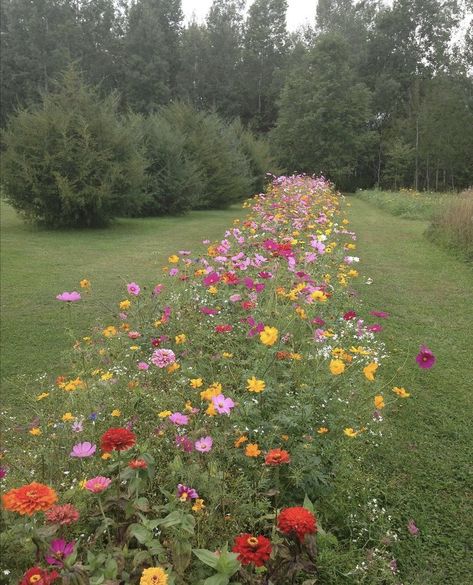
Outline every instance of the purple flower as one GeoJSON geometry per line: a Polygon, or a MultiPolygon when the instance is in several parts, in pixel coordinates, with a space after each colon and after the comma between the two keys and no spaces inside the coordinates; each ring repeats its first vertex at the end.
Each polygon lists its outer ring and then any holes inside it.
{"type": "Polygon", "coordinates": [[[89,442],[82,442],[74,445],[70,454],[71,457],[84,458],[92,456],[96,451],[96,445],[89,442]]]}
{"type": "Polygon", "coordinates": [[[176,446],[181,449],[185,452],[192,452],[194,449],[194,445],[191,439],[190,439],[186,436],[177,436],[175,440],[176,442],[176,446]]]}
{"type": "Polygon", "coordinates": [[[67,542],[63,539],[56,539],[51,542],[50,547],[48,553],[45,557],[46,562],[50,565],[54,565],[60,567],[64,566],[63,560],[72,554],[75,546],[75,542],[67,542]]]}
{"type": "Polygon", "coordinates": [[[69,292],[64,292],[56,296],[56,299],[60,301],[67,302],[75,302],[81,300],[81,294],[75,291],[69,292]]]}
{"type": "Polygon", "coordinates": [[[199,496],[196,490],[187,486],[182,484],[178,484],[177,489],[177,496],[180,500],[184,502],[190,499],[195,499],[199,498],[199,496]]]}
{"type": "Polygon", "coordinates": [[[139,285],[137,283],[133,282],[128,284],[127,285],[127,289],[128,293],[132,295],[137,296],[139,295],[141,290],[139,285]]]}
{"type": "Polygon", "coordinates": [[[160,368],[164,368],[172,364],[177,360],[173,351],[169,349],[156,349],[152,355],[151,360],[153,364],[160,368]]]}
{"type": "Polygon", "coordinates": [[[195,449],[200,452],[205,453],[203,452],[208,452],[211,450],[213,443],[211,436],[205,436],[207,437],[202,437],[195,442],[195,449]]]}
{"type": "Polygon", "coordinates": [[[159,295],[162,291],[165,285],[159,284],[154,287],[152,295],[159,295]]]}
{"type": "Polygon", "coordinates": [[[71,426],[73,432],[82,432],[83,430],[83,421],[81,420],[77,420],[72,424],[72,428],[71,426]]]}
{"type": "Polygon", "coordinates": [[[407,527],[408,531],[411,535],[416,536],[418,535],[420,531],[418,527],[416,525],[414,521],[415,520],[410,519],[407,525],[407,527]]]}
{"type": "Polygon", "coordinates": [[[416,361],[421,369],[428,369],[432,367],[436,362],[436,358],[430,349],[423,345],[422,345],[418,354],[416,357],[416,361]]]}
{"type": "Polygon", "coordinates": [[[8,469],[6,467],[2,466],[0,466],[0,479],[2,479],[7,475],[8,471],[8,469]]]}
{"type": "Polygon", "coordinates": [[[176,412],[169,416],[169,420],[174,424],[178,426],[185,425],[187,425],[189,421],[189,417],[179,412],[176,412]]]}
{"type": "Polygon", "coordinates": [[[234,408],[235,405],[232,399],[224,396],[225,395],[221,394],[212,398],[212,401],[216,411],[220,414],[230,414],[231,409],[234,408]]]}

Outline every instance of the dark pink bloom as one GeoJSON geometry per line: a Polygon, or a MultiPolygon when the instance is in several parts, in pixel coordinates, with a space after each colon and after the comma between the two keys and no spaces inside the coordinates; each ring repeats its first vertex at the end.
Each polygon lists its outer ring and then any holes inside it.
{"type": "Polygon", "coordinates": [[[56,299],[60,301],[67,302],[75,302],[81,300],[81,294],[75,291],[71,291],[73,292],[64,292],[56,296],[56,299]]]}
{"type": "Polygon", "coordinates": [[[232,325],[228,324],[223,324],[215,326],[215,332],[218,333],[227,333],[232,331],[233,327],[232,325]]]}
{"type": "Polygon", "coordinates": [[[367,330],[374,333],[382,331],[383,327],[379,324],[375,324],[367,326],[367,330]]]}
{"type": "Polygon", "coordinates": [[[347,321],[348,321],[356,317],[356,312],[352,310],[347,312],[343,315],[343,319],[347,321]]]}
{"type": "Polygon", "coordinates": [[[407,525],[407,527],[408,531],[411,535],[416,536],[418,535],[420,531],[418,527],[416,525],[414,521],[415,520],[410,519],[407,525]]]}
{"type": "Polygon", "coordinates": [[[325,320],[319,317],[315,317],[312,321],[312,323],[317,325],[321,327],[325,325],[325,320]]]}
{"type": "Polygon", "coordinates": [[[206,315],[213,315],[218,314],[218,310],[210,308],[204,306],[200,308],[200,312],[206,315]]]}
{"type": "Polygon", "coordinates": [[[175,440],[176,442],[176,446],[181,449],[185,452],[192,452],[194,449],[194,445],[193,441],[186,436],[177,436],[175,440]]]}
{"type": "Polygon", "coordinates": [[[155,365],[160,368],[164,368],[174,363],[177,360],[173,351],[169,349],[158,349],[153,352],[151,358],[151,362],[155,365]]]}
{"type": "Polygon", "coordinates": [[[379,318],[389,318],[389,313],[382,311],[371,311],[370,314],[379,318]]]}
{"type": "Polygon", "coordinates": [[[50,545],[50,549],[45,557],[46,562],[50,565],[53,565],[61,567],[64,565],[64,559],[71,555],[74,549],[75,542],[67,542],[63,539],[57,539],[52,541],[50,545]]]}
{"type": "Polygon", "coordinates": [[[416,357],[416,361],[421,369],[428,369],[432,367],[436,362],[436,358],[430,349],[424,345],[422,345],[418,354],[416,357]]]}
{"type": "Polygon", "coordinates": [[[203,280],[203,283],[206,287],[211,286],[219,282],[220,278],[219,274],[215,272],[212,272],[206,276],[203,280]]]}

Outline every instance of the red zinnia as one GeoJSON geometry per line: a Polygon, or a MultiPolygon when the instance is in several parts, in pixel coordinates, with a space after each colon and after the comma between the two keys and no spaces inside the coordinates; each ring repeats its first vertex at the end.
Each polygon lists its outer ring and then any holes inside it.
{"type": "Polygon", "coordinates": [[[316,517],[307,509],[303,507],[292,507],[282,510],[278,517],[277,522],[278,529],[286,535],[296,534],[301,543],[304,539],[306,534],[313,534],[317,531],[316,522],[316,517]]]}
{"type": "Polygon", "coordinates": [[[290,463],[290,458],[289,453],[285,450],[281,450],[280,448],[276,448],[269,451],[265,458],[265,464],[271,466],[277,466],[282,464],[286,464],[290,463]]]}
{"type": "Polygon", "coordinates": [[[128,465],[130,468],[135,469],[147,469],[148,465],[146,461],[143,459],[135,459],[131,461],[130,461],[128,465]]]}
{"type": "Polygon", "coordinates": [[[136,435],[131,431],[125,428],[110,428],[101,436],[101,448],[103,452],[118,451],[124,451],[129,449],[135,445],[136,441],[136,435]]]}
{"type": "Polygon", "coordinates": [[[261,535],[256,537],[250,534],[246,533],[236,537],[232,551],[238,554],[238,560],[244,565],[253,564],[257,567],[263,566],[265,562],[269,559],[272,550],[271,541],[267,538],[261,535]]]}
{"type": "Polygon", "coordinates": [[[19,585],[48,585],[52,583],[61,576],[59,574],[57,571],[48,572],[39,567],[33,567],[28,570],[24,575],[19,585]]]}
{"type": "Polygon", "coordinates": [[[45,512],[45,517],[48,522],[54,524],[65,525],[69,525],[75,522],[79,519],[79,513],[73,505],[69,504],[65,504],[63,505],[55,505],[45,512]]]}
{"type": "Polygon", "coordinates": [[[219,325],[215,326],[215,332],[220,333],[224,333],[231,332],[233,328],[233,326],[229,324],[221,324],[223,325],[219,325]]]}

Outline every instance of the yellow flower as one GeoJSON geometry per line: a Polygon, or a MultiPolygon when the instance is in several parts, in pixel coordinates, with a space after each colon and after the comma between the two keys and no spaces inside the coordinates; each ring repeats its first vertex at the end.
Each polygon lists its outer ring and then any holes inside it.
{"type": "Polygon", "coordinates": [[[182,344],[186,342],[187,338],[185,334],[180,334],[175,336],[175,341],[177,345],[182,344]]]}
{"type": "Polygon", "coordinates": [[[218,288],[214,286],[209,286],[208,289],[207,289],[210,294],[217,294],[218,292],[218,288]]]}
{"type": "Polygon", "coordinates": [[[376,395],[374,399],[375,408],[379,410],[380,410],[385,407],[384,399],[382,395],[376,395]]]}
{"type": "Polygon", "coordinates": [[[263,331],[260,332],[260,339],[263,344],[268,346],[272,346],[277,342],[278,338],[278,329],[274,327],[265,326],[263,331]]]}
{"type": "Polygon", "coordinates": [[[106,337],[110,337],[115,336],[118,332],[117,328],[116,327],[111,325],[111,326],[106,327],[102,332],[102,334],[106,337]]]}
{"type": "Polygon", "coordinates": [[[205,412],[206,415],[211,416],[216,416],[217,413],[214,405],[213,402],[210,402],[205,412]]]}
{"type": "Polygon", "coordinates": [[[85,489],[86,480],[85,479],[81,480],[78,484],[78,487],[81,489],[85,489]]]}
{"type": "Polygon", "coordinates": [[[358,276],[359,272],[353,269],[351,270],[347,273],[348,276],[353,278],[358,276]]]}
{"type": "Polygon", "coordinates": [[[222,355],[223,358],[228,359],[232,358],[233,356],[233,354],[228,352],[223,352],[222,355]]]}
{"type": "Polygon", "coordinates": [[[157,328],[161,326],[162,325],[162,321],[160,320],[155,320],[153,324],[153,326],[157,328]]]}
{"type": "Polygon", "coordinates": [[[169,417],[172,413],[172,411],[168,410],[164,410],[159,413],[158,416],[163,419],[169,417]]]}
{"type": "Polygon", "coordinates": [[[201,378],[194,378],[196,379],[191,379],[190,382],[191,387],[195,389],[201,387],[203,384],[203,379],[201,378]]]}
{"type": "Polygon", "coordinates": [[[330,372],[334,375],[338,375],[342,374],[345,370],[345,365],[343,361],[339,359],[332,359],[329,364],[330,372]]]}
{"type": "Polygon", "coordinates": [[[394,392],[399,396],[402,398],[406,398],[410,396],[410,392],[409,394],[403,387],[395,387],[391,390],[394,392]]]}
{"type": "Polygon", "coordinates": [[[303,308],[298,306],[295,310],[296,312],[302,320],[306,320],[307,319],[307,315],[304,309],[303,308]]]}
{"type": "Polygon", "coordinates": [[[194,505],[192,506],[192,510],[196,512],[202,511],[205,507],[204,500],[199,498],[198,497],[195,501],[194,505]]]}
{"type": "Polygon", "coordinates": [[[313,300],[320,302],[326,302],[328,298],[322,291],[318,290],[316,290],[310,295],[313,300]]]}
{"type": "Polygon", "coordinates": [[[114,409],[113,411],[112,409],[111,416],[114,417],[120,417],[121,415],[121,411],[118,409],[114,409]]]}
{"type": "Polygon", "coordinates": [[[357,436],[360,433],[356,431],[352,428],[350,427],[344,429],[344,434],[349,437],[353,438],[357,436]]]}
{"type": "Polygon", "coordinates": [[[38,401],[43,400],[45,398],[49,396],[49,394],[48,392],[44,392],[40,394],[36,397],[37,402],[38,401]]]}
{"type": "Polygon", "coordinates": [[[86,279],[82,279],[80,282],[80,287],[85,289],[89,289],[91,285],[90,281],[86,279]]]}
{"type": "Polygon", "coordinates": [[[297,361],[301,361],[303,357],[300,353],[290,353],[289,355],[290,359],[297,361]]]}
{"type": "Polygon", "coordinates": [[[326,427],[320,427],[317,431],[317,433],[323,435],[321,434],[325,434],[329,432],[329,429],[326,427]]]}
{"type": "Polygon", "coordinates": [[[287,441],[289,440],[289,436],[287,434],[283,434],[282,436],[281,434],[281,438],[283,441],[287,441]]]}
{"type": "Polygon", "coordinates": [[[166,369],[169,374],[171,374],[176,371],[180,369],[180,365],[176,362],[172,363],[174,364],[169,365],[166,369]]]}
{"type": "Polygon", "coordinates": [[[179,262],[179,256],[175,255],[170,255],[172,256],[168,257],[168,262],[174,264],[179,262]]]}
{"type": "Polygon", "coordinates": [[[103,374],[102,374],[100,379],[103,381],[107,381],[113,378],[113,374],[111,372],[107,372],[103,374]]]}
{"type": "Polygon", "coordinates": [[[259,393],[263,391],[265,389],[266,385],[264,381],[256,379],[254,375],[251,379],[247,379],[247,389],[251,392],[259,393]]]}
{"type": "Polygon", "coordinates": [[[242,435],[236,441],[235,439],[234,446],[237,448],[241,446],[244,443],[248,441],[248,439],[246,436],[242,435]]]}
{"type": "Polygon", "coordinates": [[[33,427],[29,432],[30,434],[34,436],[38,436],[42,434],[42,431],[37,427],[33,427]]]}
{"type": "Polygon", "coordinates": [[[246,446],[245,453],[246,457],[253,457],[253,458],[257,457],[261,454],[261,450],[259,448],[257,443],[254,444],[250,443],[246,446]]]}
{"type": "Polygon", "coordinates": [[[142,575],[140,579],[140,585],[168,585],[168,577],[166,573],[163,568],[157,567],[151,567],[143,570],[142,575]]]}
{"type": "Polygon", "coordinates": [[[75,390],[79,387],[83,386],[83,382],[79,377],[74,380],[71,380],[67,382],[60,384],[60,387],[66,391],[70,392],[75,390]]]}
{"type": "Polygon", "coordinates": [[[131,305],[131,301],[127,299],[120,302],[119,305],[120,310],[125,310],[129,309],[131,305]]]}
{"type": "Polygon", "coordinates": [[[370,381],[374,381],[375,377],[376,370],[379,368],[378,364],[374,362],[373,362],[363,368],[363,371],[366,378],[370,381]]]}
{"type": "Polygon", "coordinates": [[[73,421],[75,418],[72,414],[71,412],[66,412],[62,417],[62,419],[64,422],[73,421]]]}
{"type": "Polygon", "coordinates": [[[106,460],[110,459],[112,457],[111,453],[107,452],[106,452],[101,455],[101,459],[106,460]]]}

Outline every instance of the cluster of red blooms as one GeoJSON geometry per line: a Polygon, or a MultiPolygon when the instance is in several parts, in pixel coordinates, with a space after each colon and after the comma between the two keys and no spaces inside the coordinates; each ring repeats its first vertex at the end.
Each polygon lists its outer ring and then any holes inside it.
{"type": "Polygon", "coordinates": [[[233,326],[229,324],[221,324],[223,325],[219,325],[215,326],[215,332],[220,333],[224,333],[231,332],[233,328],[233,326]]]}
{"type": "Polygon", "coordinates": [[[19,585],[48,585],[52,583],[61,577],[57,571],[48,572],[39,567],[32,567],[25,573],[19,585]]]}
{"type": "Polygon", "coordinates": [[[110,428],[101,436],[101,448],[103,452],[118,451],[126,451],[133,447],[136,443],[136,435],[131,431],[125,428],[110,428]]]}

